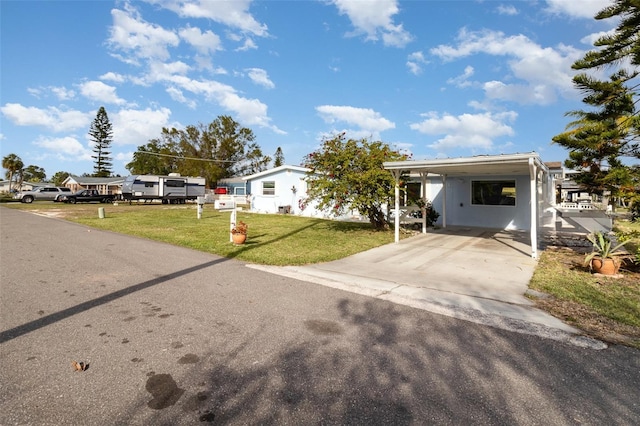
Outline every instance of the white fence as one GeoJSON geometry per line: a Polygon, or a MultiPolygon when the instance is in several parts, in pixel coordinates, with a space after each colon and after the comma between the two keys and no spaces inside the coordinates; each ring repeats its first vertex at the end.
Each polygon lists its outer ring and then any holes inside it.
{"type": "Polygon", "coordinates": [[[593,204],[591,203],[584,203],[568,202],[564,202],[557,206],[561,209],[574,210],[598,210],[599,208],[593,204]]]}

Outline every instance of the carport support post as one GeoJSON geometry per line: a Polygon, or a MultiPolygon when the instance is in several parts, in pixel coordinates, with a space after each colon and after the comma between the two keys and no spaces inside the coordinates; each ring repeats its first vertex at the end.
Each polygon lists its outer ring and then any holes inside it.
{"type": "Polygon", "coordinates": [[[394,193],[395,197],[394,234],[394,238],[395,244],[399,242],[400,217],[400,194],[399,185],[400,177],[403,171],[397,170],[391,170],[393,176],[395,181],[394,193]]]}
{"type": "Polygon", "coordinates": [[[429,172],[420,172],[421,182],[421,193],[420,195],[423,203],[423,207],[421,208],[422,222],[422,233],[426,233],[427,228],[427,224],[426,203],[426,178],[429,172]]]}
{"type": "Polygon", "coordinates": [[[532,258],[537,259],[537,169],[533,158],[528,158],[530,177],[530,229],[531,251],[532,258]]]}
{"type": "Polygon", "coordinates": [[[446,228],[447,226],[446,220],[447,216],[447,212],[446,208],[447,204],[447,185],[446,183],[447,179],[447,175],[443,173],[442,178],[442,192],[443,196],[442,211],[442,218],[443,228],[446,228]]]}

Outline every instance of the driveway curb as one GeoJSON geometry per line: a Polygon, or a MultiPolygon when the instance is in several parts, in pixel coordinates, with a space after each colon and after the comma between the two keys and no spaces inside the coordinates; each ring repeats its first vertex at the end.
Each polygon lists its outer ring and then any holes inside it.
{"type": "Polygon", "coordinates": [[[325,271],[311,267],[302,267],[288,266],[282,267],[252,264],[246,264],[247,267],[278,275],[313,283],[349,292],[376,298],[442,315],[513,332],[532,335],[561,342],[583,348],[602,350],[608,347],[605,343],[582,335],[579,331],[556,318],[534,307],[463,295],[416,287],[404,284],[325,271]]]}

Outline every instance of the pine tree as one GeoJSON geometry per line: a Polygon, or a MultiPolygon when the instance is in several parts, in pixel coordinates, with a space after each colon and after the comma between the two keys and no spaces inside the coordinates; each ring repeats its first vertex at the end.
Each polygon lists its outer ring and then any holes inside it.
{"type": "Polygon", "coordinates": [[[98,177],[109,177],[112,173],[112,160],[110,156],[111,153],[110,148],[112,140],[113,130],[106,111],[104,107],[100,107],[94,120],[91,125],[89,132],[90,137],[94,144],[92,159],[94,159],[94,172],[93,176],[98,177]]]}
{"type": "Polygon", "coordinates": [[[274,155],[274,168],[277,167],[281,166],[285,164],[284,157],[281,147],[278,147],[274,155]]]}
{"type": "Polygon", "coordinates": [[[613,18],[618,18],[618,25],[613,33],[601,37],[593,44],[600,49],[587,52],[583,59],[576,61],[572,68],[579,70],[588,69],[616,64],[627,57],[633,65],[640,65],[640,2],[636,0],[615,0],[611,5],[605,8],[595,15],[595,20],[601,20],[613,18]]]}
{"type": "MultiPolygon", "coordinates": [[[[632,82],[640,73],[640,11],[640,0],[614,0],[611,5],[603,9],[595,15],[595,20],[618,19],[618,24],[615,31],[599,38],[593,43],[598,49],[587,52],[582,59],[577,60],[571,68],[578,70],[600,69],[606,67],[619,67],[618,78],[624,81],[627,90],[633,101],[634,106],[640,102],[637,89],[640,85],[632,82]],[[628,72],[624,68],[626,60],[632,67],[628,72]]],[[[616,127],[625,127],[627,143],[620,155],[640,158],[640,122],[637,109],[628,114],[624,121],[618,123],[616,127]]],[[[585,74],[579,74],[574,81],[577,87],[581,89],[579,79],[584,80],[588,78],[585,74]]],[[[603,97],[600,105],[604,104],[607,98],[603,97]]],[[[594,105],[585,98],[585,103],[594,105]]],[[[614,106],[614,102],[609,99],[609,104],[614,106]]],[[[603,81],[600,86],[610,84],[603,81]]]]}
{"type": "Polygon", "coordinates": [[[596,40],[594,44],[598,49],[587,52],[583,58],[576,61],[571,68],[578,70],[602,69],[606,67],[619,68],[608,80],[600,81],[583,73],[574,77],[574,85],[586,96],[582,101],[592,109],[573,111],[566,114],[577,118],[567,126],[567,131],[554,137],[553,141],[569,149],[569,159],[565,161],[565,166],[580,171],[575,180],[591,192],[602,194],[608,192],[612,195],[611,204],[615,207],[614,201],[616,197],[639,204],[640,166],[629,164],[635,159],[640,159],[640,117],[636,108],[638,101],[638,83],[633,81],[639,76],[640,54],[640,0],[613,0],[611,4],[596,14],[595,19],[600,20],[613,18],[619,20],[615,31],[596,40]],[[624,68],[630,65],[630,70],[624,68]]]}
{"type": "Polygon", "coordinates": [[[553,141],[569,150],[569,157],[565,162],[566,167],[580,171],[574,180],[593,193],[602,194],[607,190],[615,197],[624,193],[626,188],[633,184],[631,170],[623,164],[620,158],[631,156],[636,145],[633,141],[633,126],[635,110],[632,94],[625,84],[633,76],[622,70],[611,76],[610,81],[600,81],[581,74],[574,78],[574,83],[586,95],[582,101],[595,109],[573,111],[567,114],[577,118],[568,125],[568,131],[554,137],[553,141]]]}

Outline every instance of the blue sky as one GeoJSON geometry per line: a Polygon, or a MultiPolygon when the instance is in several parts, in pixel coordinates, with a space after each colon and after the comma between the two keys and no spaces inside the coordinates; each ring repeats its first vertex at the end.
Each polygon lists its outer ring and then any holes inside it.
{"type": "Polygon", "coordinates": [[[115,174],[129,175],[125,167],[136,148],[159,136],[162,128],[211,123],[218,115],[228,115],[253,131],[264,154],[272,156],[281,146],[287,164],[299,164],[303,156],[317,149],[323,137],[343,131],[353,138],[368,137],[412,153],[414,159],[423,159],[537,151],[544,161],[564,161],[567,151],[550,143],[553,136],[563,131],[569,120],[564,112],[583,108],[580,94],[573,88],[571,64],[592,47],[593,40],[615,26],[615,22],[597,22],[592,17],[609,2],[604,0],[458,1],[331,0],[321,1],[178,0],[114,1],[0,1],[1,22],[0,155],[18,154],[26,165],[43,166],[49,178],[58,171],[80,174],[94,171],[88,130],[100,106],[105,106],[114,130],[112,153],[115,174]]]}

